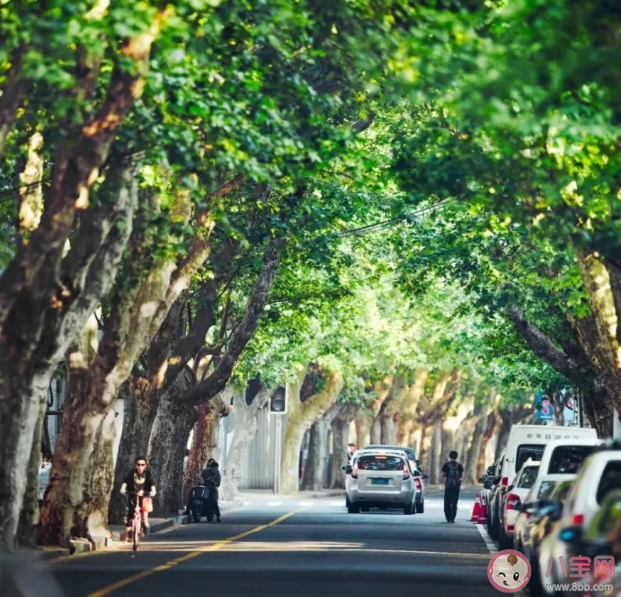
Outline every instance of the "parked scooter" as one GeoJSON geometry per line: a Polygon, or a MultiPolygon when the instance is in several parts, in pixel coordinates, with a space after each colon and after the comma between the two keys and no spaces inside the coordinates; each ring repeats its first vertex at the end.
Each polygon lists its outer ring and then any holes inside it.
{"type": "Polygon", "coordinates": [[[191,489],[189,497],[189,507],[192,518],[195,523],[200,523],[203,516],[206,516],[208,522],[213,522],[215,511],[213,504],[213,500],[212,491],[206,487],[202,478],[190,479],[196,486],[191,489]]]}

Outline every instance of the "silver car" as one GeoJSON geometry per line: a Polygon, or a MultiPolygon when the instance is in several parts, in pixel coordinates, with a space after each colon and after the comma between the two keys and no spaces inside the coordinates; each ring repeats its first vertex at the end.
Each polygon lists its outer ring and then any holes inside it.
{"type": "Polygon", "coordinates": [[[405,515],[415,514],[416,485],[405,454],[401,452],[377,451],[364,451],[355,454],[350,466],[344,467],[347,474],[346,487],[346,505],[349,513],[358,513],[362,509],[367,510],[371,508],[394,509],[402,509],[405,515]]]}

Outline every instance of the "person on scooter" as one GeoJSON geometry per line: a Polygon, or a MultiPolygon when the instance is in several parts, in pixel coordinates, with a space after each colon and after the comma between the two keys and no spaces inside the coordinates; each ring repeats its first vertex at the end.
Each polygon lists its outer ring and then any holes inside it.
{"type": "Polygon", "coordinates": [[[221,475],[219,471],[219,465],[214,459],[213,461],[203,473],[206,486],[209,491],[210,495],[209,499],[211,500],[213,506],[217,521],[221,523],[221,517],[218,502],[219,495],[218,494],[218,489],[221,483],[221,475]]]}

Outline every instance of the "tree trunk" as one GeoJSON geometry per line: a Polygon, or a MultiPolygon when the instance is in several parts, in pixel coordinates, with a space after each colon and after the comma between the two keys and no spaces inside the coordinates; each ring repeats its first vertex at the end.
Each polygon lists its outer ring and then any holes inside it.
{"type": "Polygon", "coordinates": [[[244,392],[233,394],[233,412],[231,416],[235,416],[235,426],[229,450],[225,473],[222,480],[221,497],[225,500],[233,500],[237,498],[239,484],[242,478],[242,469],[243,459],[247,452],[249,446],[256,434],[257,428],[257,415],[268,403],[275,389],[262,388],[257,394],[250,405],[247,404],[244,392]]]}
{"type": "Polygon", "coordinates": [[[309,447],[309,452],[306,464],[304,477],[302,483],[302,489],[318,491],[324,488],[325,471],[328,455],[328,449],[327,442],[329,430],[338,410],[338,405],[333,405],[324,415],[323,417],[311,425],[309,447]]]}
{"type": "Polygon", "coordinates": [[[418,368],[415,373],[413,384],[407,388],[397,435],[397,445],[411,446],[412,436],[418,412],[418,408],[422,397],[423,397],[425,384],[428,378],[429,370],[425,368],[418,368]]]}
{"type": "Polygon", "coordinates": [[[432,429],[430,450],[429,467],[429,484],[439,484],[441,480],[440,469],[441,469],[442,451],[442,422],[438,421],[432,429]]]}
{"type": "Polygon", "coordinates": [[[381,438],[381,424],[380,417],[378,416],[372,419],[370,430],[370,444],[377,445],[382,443],[381,438]]]}
{"type": "Polygon", "coordinates": [[[133,468],[137,459],[141,457],[146,458],[149,441],[159,402],[155,398],[147,380],[140,378],[130,378],[121,388],[119,398],[123,398],[124,406],[124,418],[120,443],[115,469],[115,474],[109,511],[109,519],[112,524],[124,524],[127,507],[127,499],[119,493],[120,487],[124,479],[133,468]]]}
{"type": "Polygon", "coordinates": [[[300,391],[305,377],[306,369],[299,376],[298,382],[289,384],[289,407],[285,437],[283,444],[281,467],[281,491],[286,494],[298,493],[298,485],[299,455],[301,444],[305,431],[328,410],[336,400],[343,387],[343,379],[341,374],[334,372],[329,374],[325,387],[319,392],[307,398],[303,403],[300,399],[300,391]]]}
{"type": "Polygon", "coordinates": [[[354,420],[356,429],[356,448],[360,449],[367,445],[371,445],[371,436],[370,432],[372,419],[368,413],[361,411],[359,411],[354,420]]]}
{"type": "Polygon", "coordinates": [[[478,480],[485,472],[487,468],[486,457],[487,448],[489,441],[493,438],[497,431],[499,424],[499,417],[495,411],[488,415],[487,422],[487,426],[483,437],[477,462],[475,481],[478,482],[478,480]]]}
{"type": "MultiPolygon", "coordinates": [[[[226,398],[217,397],[211,401],[196,408],[197,414],[197,419],[193,429],[192,440],[185,475],[186,479],[192,479],[199,478],[206,465],[208,459],[212,457],[214,451],[217,446],[217,434],[220,421],[223,416],[228,415],[228,404],[232,391],[225,389],[226,398]]],[[[188,494],[194,483],[184,482],[183,501],[187,503],[188,494]]]]}
{"type": "Polygon", "coordinates": [[[3,156],[6,144],[6,140],[16,120],[18,109],[22,101],[26,82],[21,76],[21,71],[25,49],[21,43],[11,54],[10,59],[11,66],[5,76],[5,83],[0,93],[0,158],[3,156]]]}
{"type": "Polygon", "coordinates": [[[339,409],[331,424],[333,443],[332,463],[329,486],[336,489],[345,489],[345,476],[340,467],[347,463],[347,459],[350,426],[360,408],[360,406],[350,402],[346,402],[339,405],[339,409]]]}
{"type": "Polygon", "coordinates": [[[27,483],[19,524],[17,541],[20,546],[31,547],[36,547],[36,526],[38,525],[40,516],[39,499],[39,473],[41,469],[41,449],[43,434],[43,427],[45,420],[46,402],[40,403],[39,420],[36,425],[31,451],[27,474],[27,483]]]}
{"type": "Polygon", "coordinates": [[[196,411],[194,407],[176,399],[174,395],[168,394],[161,402],[153,427],[149,448],[149,463],[156,487],[157,492],[154,502],[154,516],[161,516],[178,515],[180,509],[183,505],[182,498],[183,463],[191,430],[196,420],[196,411]]]}

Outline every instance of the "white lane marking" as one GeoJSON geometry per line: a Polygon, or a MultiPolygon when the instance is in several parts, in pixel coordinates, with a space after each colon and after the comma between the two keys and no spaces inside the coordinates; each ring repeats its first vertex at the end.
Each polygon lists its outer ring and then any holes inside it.
{"type": "Polygon", "coordinates": [[[485,525],[476,524],[476,526],[490,553],[493,555],[497,553],[497,549],[495,544],[491,538],[487,534],[485,529],[485,525]]]}
{"type": "Polygon", "coordinates": [[[331,501],[329,505],[332,506],[339,506],[343,507],[345,506],[345,502],[342,500],[338,501],[331,501]]]}
{"type": "Polygon", "coordinates": [[[250,501],[244,501],[243,504],[243,506],[248,506],[252,504],[252,502],[250,501]]]}
{"type": "Polygon", "coordinates": [[[280,501],[271,501],[266,503],[266,506],[270,507],[283,505],[281,504],[284,502],[280,501]]]}
{"type": "Polygon", "coordinates": [[[299,504],[299,506],[305,506],[310,507],[314,505],[316,503],[312,501],[300,501],[299,504]]]}

